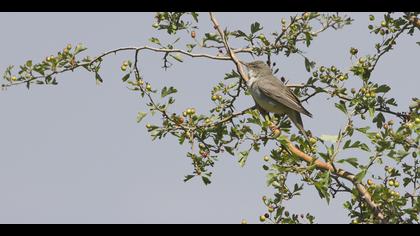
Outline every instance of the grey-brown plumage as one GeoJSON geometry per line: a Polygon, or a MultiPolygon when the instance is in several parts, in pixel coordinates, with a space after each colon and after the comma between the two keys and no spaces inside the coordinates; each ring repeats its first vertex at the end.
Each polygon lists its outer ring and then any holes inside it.
{"type": "Polygon", "coordinates": [[[270,67],[262,61],[255,61],[250,63],[244,63],[248,70],[249,77],[248,86],[255,101],[259,107],[268,112],[279,114],[286,114],[301,132],[306,136],[306,135],[300,113],[304,114],[312,118],[312,114],[304,108],[299,100],[291,90],[272,74],[270,67]]]}

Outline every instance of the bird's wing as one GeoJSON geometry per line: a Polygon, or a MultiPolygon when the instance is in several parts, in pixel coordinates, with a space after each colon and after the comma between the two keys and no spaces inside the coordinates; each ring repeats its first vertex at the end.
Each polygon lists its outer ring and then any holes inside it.
{"type": "Polygon", "coordinates": [[[273,76],[273,79],[268,79],[260,80],[256,81],[258,87],[261,91],[263,93],[267,96],[288,107],[296,111],[306,115],[312,118],[312,114],[304,108],[301,104],[299,100],[292,91],[279,80],[273,76]]]}

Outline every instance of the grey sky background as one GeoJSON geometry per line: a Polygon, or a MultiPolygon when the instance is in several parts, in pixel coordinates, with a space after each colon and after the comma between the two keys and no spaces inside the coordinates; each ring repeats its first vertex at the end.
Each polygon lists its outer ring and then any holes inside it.
{"type": "MultiPolygon", "coordinates": [[[[182,177],[192,171],[189,159],[185,157],[186,147],[180,147],[176,139],[171,137],[153,143],[143,125],[157,120],[147,117],[140,125],[135,122],[137,112],[146,109],[138,94],[129,91],[120,80],[123,75],[119,68],[123,60],[132,58],[133,54],[125,53],[108,57],[103,64],[102,75],[105,83],[97,87],[93,75],[82,72],[68,73],[59,77],[59,85],[54,87],[34,86],[29,92],[24,86],[12,88],[0,94],[0,223],[238,223],[243,219],[257,224],[259,215],[266,212],[260,197],[271,192],[265,185],[265,173],[262,169],[263,158],[270,148],[251,154],[244,169],[238,166],[237,158],[225,157],[216,163],[212,185],[204,186],[198,178],[184,184],[182,177]]],[[[21,65],[28,59],[39,61],[65,47],[67,43],[82,43],[90,49],[83,55],[95,55],[117,47],[149,45],[148,38],[155,36],[172,40],[152,28],[154,13],[0,13],[0,27],[2,34],[0,48],[0,69],[2,73],[9,64],[21,65]]],[[[168,84],[176,86],[179,91],[174,110],[181,111],[188,107],[196,107],[199,112],[205,112],[211,103],[209,90],[233,68],[233,63],[188,58],[166,71],[162,70],[161,54],[146,52],[141,54],[141,66],[143,75],[156,89],[168,84]]],[[[360,55],[374,52],[374,45],[380,38],[369,34],[367,27],[368,13],[348,13],[356,21],[340,31],[328,31],[320,35],[307,50],[307,56],[322,65],[333,65],[346,70],[350,65],[349,47],[358,47],[360,55]]],[[[415,43],[419,37],[403,36],[397,43],[396,49],[383,58],[373,75],[373,81],[388,83],[392,88],[390,95],[396,98],[401,110],[406,109],[411,97],[418,96],[419,80],[419,47],[415,43]]],[[[343,196],[333,200],[329,205],[319,198],[315,190],[309,187],[302,196],[289,203],[292,210],[301,213],[312,212],[320,223],[347,223],[347,217],[342,208],[343,196]]],[[[304,105],[314,114],[314,119],[304,118],[305,127],[316,135],[335,134],[344,123],[344,118],[326,97],[319,97],[304,105]]],[[[293,13],[217,13],[218,20],[223,27],[248,31],[251,23],[259,21],[267,33],[280,28],[280,19],[293,13]]],[[[308,77],[302,58],[297,56],[287,58],[280,56],[273,58],[281,68],[279,74],[294,82],[304,82],[308,77]]],[[[207,13],[201,13],[199,34],[211,29],[207,13]]],[[[239,106],[246,107],[252,104],[251,98],[243,96],[239,106]]],[[[241,56],[245,60],[251,60],[250,56],[241,56]]],[[[358,81],[349,81],[356,86],[358,81]]]]}

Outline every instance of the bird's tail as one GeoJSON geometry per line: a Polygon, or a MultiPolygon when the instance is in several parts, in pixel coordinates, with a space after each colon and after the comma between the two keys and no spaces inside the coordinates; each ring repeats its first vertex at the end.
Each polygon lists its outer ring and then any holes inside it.
{"type": "Polygon", "coordinates": [[[300,113],[295,111],[289,114],[289,117],[294,124],[302,133],[305,137],[308,142],[309,142],[309,138],[304,128],[300,113]]]}

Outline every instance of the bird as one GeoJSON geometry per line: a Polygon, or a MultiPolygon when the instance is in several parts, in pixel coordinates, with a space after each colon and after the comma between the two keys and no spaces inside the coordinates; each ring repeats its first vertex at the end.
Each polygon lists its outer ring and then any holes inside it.
{"type": "Polygon", "coordinates": [[[270,67],[264,61],[255,61],[247,63],[240,61],[247,68],[249,79],[247,83],[248,88],[259,110],[263,112],[270,112],[276,114],[282,115],[286,114],[289,118],[308,140],[300,113],[312,118],[312,114],[306,109],[302,105],[300,101],[294,93],[280,80],[274,76],[270,67]]]}

